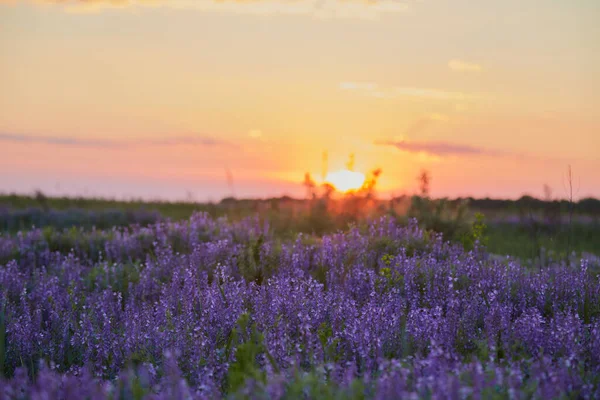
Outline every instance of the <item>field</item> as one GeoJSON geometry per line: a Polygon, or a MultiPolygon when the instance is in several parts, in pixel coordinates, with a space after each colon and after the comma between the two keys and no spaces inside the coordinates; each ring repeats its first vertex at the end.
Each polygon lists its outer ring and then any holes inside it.
{"type": "Polygon", "coordinates": [[[561,1],[349,0],[0,0],[0,400],[398,400],[600,400],[600,173],[600,28],[600,0],[561,1]]]}
{"type": "Polygon", "coordinates": [[[455,203],[412,198],[412,204],[361,202],[365,199],[346,199],[343,205],[355,213],[332,212],[340,203],[286,199],[260,202],[225,201],[219,204],[109,202],[100,200],[35,198],[4,195],[0,243],[0,385],[5,398],[193,399],[214,398],[314,399],[467,398],[598,398],[600,394],[600,266],[597,216],[578,203],[572,214],[553,214],[533,206],[521,216],[504,206],[496,210],[473,201],[468,210],[455,203]]]}
{"type": "Polygon", "coordinates": [[[226,199],[218,203],[171,202],[134,200],[126,201],[80,198],[47,198],[40,193],[38,196],[0,195],[0,232],[12,234],[35,226],[41,228],[65,229],[74,227],[88,229],[95,227],[99,229],[109,229],[115,226],[124,227],[131,224],[146,224],[166,220],[177,221],[189,219],[194,212],[204,212],[214,218],[226,217],[233,222],[258,215],[260,219],[269,223],[270,228],[276,236],[294,239],[298,233],[321,235],[347,229],[351,225],[359,224],[370,218],[390,215],[405,225],[408,216],[415,217],[421,222],[428,222],[426,228],[441,231],[449,238],[456,230],[463,231],[473,222],[475,212],[485,215],[487,249],[494,254],[509,255],[524,259],[539,258],[541,252],[549,251],[564,258],[569,252],[600,254],[600,201],[595,199],[584,199],[572,205],[565,201],[542,201],[527,196],[517,201],[481,199],[468,199],[449,201],[439,212],[437,204],[429,204],[429,208],[415,207],[415,199],[400,198],[363,207],[363,199],[357,198],[355,204],[342,204],[343,212],[321,201],[298,200],[284,197],[264,200],[246,200],[226,199]],[[468,207],[457,220],[456,210],[462,201],[468,202],[468,207]],[[570,210],[573,214],[572,223],[568,222],[570,210]],[[371,211],[361,214],[363,208],[371,211]]]}

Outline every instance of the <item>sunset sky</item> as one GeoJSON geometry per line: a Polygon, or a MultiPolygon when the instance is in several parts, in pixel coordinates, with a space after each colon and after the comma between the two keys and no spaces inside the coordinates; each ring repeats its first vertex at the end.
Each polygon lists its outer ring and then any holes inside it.
{"type": "Polygon", "coordinates": [[[51,194],[179,199],[217,200],[225,196],[260,197],[287,194],[302,197],[304,172],[321,179],[323,151],[328,151],[330,172],[344,168],[350,154],[355,154],[355,169],[362,173],[381,167],[381,197],[415,193],[418,174],[423,168],[431,171],[433,196],[518,197],[524,193],[542,197],[544,183],[553,188],[556,197],[565,197],[565,171],[572,164],[577,197],[600,196],[600,0],[343,0],[56,0],[14,1],[0,0],[0,192],[32,192],[35,188],[51,194]]]}

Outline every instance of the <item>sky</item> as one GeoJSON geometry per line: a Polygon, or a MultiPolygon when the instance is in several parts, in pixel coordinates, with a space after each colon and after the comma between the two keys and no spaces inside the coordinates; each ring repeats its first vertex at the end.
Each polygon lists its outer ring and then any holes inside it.
{"type": "Polygon", "coordinates": [[[45,193],[126,198],[217,200],[224,197],[302,196],[305,171],[320,182],[323,172],[323,152],[328,154],[327,171],[342,170],[353,153],[356,171],[365,173],[381,167],[380,197],[416,193],[418,172],[425,169],[432,174],[431,195],[516,198],[526,194],[542,197],[544,184],[553,188],[553,197],[567,197],[566,170],[572,166],[575,198],[600,195],[600,3],[596,0],[479,0],[87,0],[0,0],[0,192],[30,193],[39,188],[45,193]]]}

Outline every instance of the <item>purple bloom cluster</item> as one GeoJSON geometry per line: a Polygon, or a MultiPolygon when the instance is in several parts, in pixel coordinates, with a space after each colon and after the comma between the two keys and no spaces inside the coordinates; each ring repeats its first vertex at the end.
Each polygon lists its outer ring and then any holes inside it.
{"type": "Polygon", "coordinates": [[[576,265],[556,264],[541,269],[522,266],[515,260],[490,258],[481,247],[469,252],[422,231],[414,221],[403,227],[384,217],[364,228],[322,237],[302,236],[291,242],[272,236],[268,227],[253,219],[233,224],[197,213],[188,221],[100,231],[43,233],[40,229],[0,238],[0,367],[0,395],[10,399],[31,398],[232,398],[533,398],[597,398],[600,394],[600,285],[598,264],[586,257],[576,265]]]}

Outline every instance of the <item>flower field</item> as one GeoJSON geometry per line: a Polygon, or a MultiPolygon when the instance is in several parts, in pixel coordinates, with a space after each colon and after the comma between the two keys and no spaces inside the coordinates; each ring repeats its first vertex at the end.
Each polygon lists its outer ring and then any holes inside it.
{"type": "Polygon", "coordinates": [[[404,227],[384,217],[367,226],[321,237],[302,235],[289,241],[272,234],[269,226],[252,219],[234,223],[197,213],[188,220],[101,230],[33,230],[0,237],[0,397],[10,399],[197,399],[228,398],[291,399],[494,398],[501,399],[600,398],[600,266],[597,258],[581,259],[575,263],[552,263],[539,268],[524,266],[514,259],[489,256],[480,246],[469,252],[419,228],[415,221],[404,227]]]}

